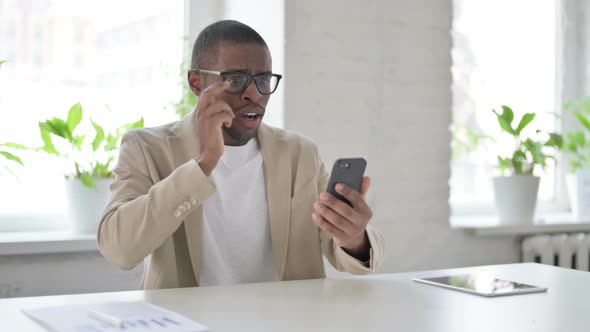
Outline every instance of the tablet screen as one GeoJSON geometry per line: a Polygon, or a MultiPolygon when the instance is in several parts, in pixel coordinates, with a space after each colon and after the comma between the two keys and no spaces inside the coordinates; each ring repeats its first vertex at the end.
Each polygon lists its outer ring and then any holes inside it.
{"type": "Polygon", "coordinates": [[[413,280],[438,286],[446,287],[478,294],[486,296],[496,296],[523,293],[540,292],[548,290],[542,287],[500,279],[487,275],[473,275],[465,275],[447,276],[431,278],[414,278],[413,280]]]}

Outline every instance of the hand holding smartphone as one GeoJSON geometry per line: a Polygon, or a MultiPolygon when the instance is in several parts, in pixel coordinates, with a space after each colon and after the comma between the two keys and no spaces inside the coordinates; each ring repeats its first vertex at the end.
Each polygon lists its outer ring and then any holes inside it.
{"type": "Polygon", "coordinates": [[[363,176],[366,166],[366,160],[363,158],[343,158],[335,161],[330,177],[328,185],[327,192],[333,195],[350,206],[353,206],[348,200],[335,191],[336,184],[341,183],[346,185],[360,193],[363,176]]]}

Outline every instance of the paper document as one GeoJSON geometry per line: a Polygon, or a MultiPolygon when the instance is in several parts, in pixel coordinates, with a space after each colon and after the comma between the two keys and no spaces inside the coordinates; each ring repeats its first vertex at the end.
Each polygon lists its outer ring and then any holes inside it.
{"type": "Polygon", "coordinates": [[[49,330],[57,332],[103,332],[126,331],[134,332],[149,331],[155,332],[159,331],[174,332],[193,332],[208,331],[208,328],[179,314],[145,302],[111,302],[107,303],[70,305],[22,310],[25,314],[49,330]]]}

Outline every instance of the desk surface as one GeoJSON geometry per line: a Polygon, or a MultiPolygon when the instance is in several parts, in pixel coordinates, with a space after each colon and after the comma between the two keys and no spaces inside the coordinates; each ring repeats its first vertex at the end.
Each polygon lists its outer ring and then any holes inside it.
{"type": "Polygon", "coordinates": [[[331,279],[249,284],[230,286],[175,289],[4,299],[0,300],[0,331],[45,331],[21,313],[20,309],[55,305],[109,301],[144,300],[178,312],[207,326],[213,331],[418,331],[470,331],[590,331],[590,273],[531,263],[526,263],[407,273],[374,275],[347,279],[331,279]],[[498,277],[548,287],[548,292],[492,298],[487,298],[413,282],[409,278],[465,273],[466,272],[489,272],[498,277]]]}

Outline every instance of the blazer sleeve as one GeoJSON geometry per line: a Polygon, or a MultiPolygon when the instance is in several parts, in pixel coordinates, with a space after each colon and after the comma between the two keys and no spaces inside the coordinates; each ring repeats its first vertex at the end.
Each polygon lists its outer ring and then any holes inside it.
{"type": "MultiPolygon", "coordinates": [[[[365,274],[376,271],[381,264],[384,253],[385,245],[384,239],[375,229],[368,225],[366,231],[370,244],[370,257],[368,262],[361,261],[347,253],[335,243],[330,235],[322,230],[320,230],[320,237],[322,250],[324,255],[335,269],[342,272],[348,272],[356,274],[365,274]]],[[[323,162],[320,162],[320,173],[318,179],[318,193],[326,191],[329,179],[329,175],[326,170],[323,162]]]]}
{"type": "Polygon", "coordinates": [[[126,270],[131,269],[162,245],[177,229],[190,211],[201,204],[215,191],[214,185],[202,171],[196,161],[192,159],[179,167],[164,179],[156,183],[152,181],[149,170],[155,166],[140,144],[135,132],[129,132],[123,137],[118,162],[113,172],[116,177],[110,186],[111,194],[100,221],[97,237],[99,249],[108,262],[126,270]]]}

